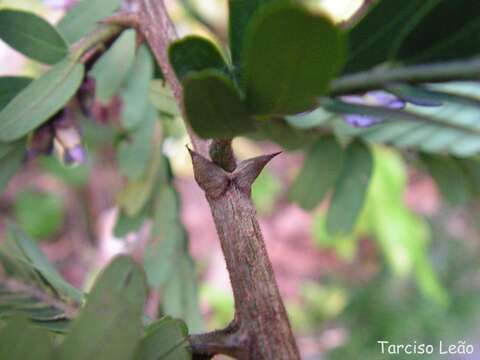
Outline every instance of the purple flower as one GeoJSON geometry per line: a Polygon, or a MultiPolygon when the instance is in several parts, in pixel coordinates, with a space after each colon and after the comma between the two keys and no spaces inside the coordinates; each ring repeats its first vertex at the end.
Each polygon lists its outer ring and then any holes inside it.
{"type": "MultiPolygon", "coordinates": [[[[342,96],[340,99],[347,103],[357,104],[381,107],[390,109],[399,110],[404,109],[407,102],[420,106],[442,106],[441,102],[437,100],[427,99],[412,97],[400,97],[381,90],[368,92],[362,95],[352,95],[342,96]]],[[[379,117],[367,115],[355,114],[348,114],[343,116],[347,123],[354,127],[364,128],[372,126],[383,121],[384,119],[379,117]]]]}

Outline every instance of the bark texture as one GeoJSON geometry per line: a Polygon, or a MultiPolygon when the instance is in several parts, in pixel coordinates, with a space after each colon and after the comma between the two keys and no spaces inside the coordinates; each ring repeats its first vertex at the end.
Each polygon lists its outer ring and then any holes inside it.
{"type": "MultiPolygon", "coordinates": [[[[230,325],[225,329],[205,334],[194,335],[190,337],[190,343],[193,351],[194,359],[207,359],[216,354],[226,354],[241,360],[295,360],[300,359],[298,351],[290,325],[276,282],[250,196],[252,183],[264,167],[276,154],[268,155],[240,162],[237,166],[229,140],[215,140],[210,148],[214,163],[208,159],[209,142],[199,139],[186,124],[194,147],[191,153],[196,181],[205,192],[214,220],[228,269],[235,299],[235,317],[230,325]]],[[[168,60],[168,45],[178,37],[162,0],[129,0],[139,7],[134,10],[138,19],[137,27],[150,46],[161,68],[166,80],[172,89],[178,106],[185,118],[182,88],[168,60]]]]}

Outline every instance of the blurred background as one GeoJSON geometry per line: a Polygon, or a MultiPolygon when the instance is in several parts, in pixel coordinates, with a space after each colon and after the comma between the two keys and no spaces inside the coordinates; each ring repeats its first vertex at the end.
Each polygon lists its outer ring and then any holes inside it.
{"type": "MultiPolygon", "coordinates": [[[[384,359],[376,342],[384,340],[399,344],[421,344],[456,343],[463,340],[477,346],[476,355],[453,355],[450,359],[480,359],[480,260],[480,200],[469,197],[453,203],[444,200],[432,179],[406,155],[379,146],[374,148],[375,168],[365,207],[354,232],[346,238],[330,238],[324,226],[328,199],[315,209],[307,212],[289,200],[288,189],[303,165],[303,152],[291,147],[268,166],[254,185],[253,194],[270,256],[304,359],[384,359]]],[[[69,282],[82,289],[87,289],[95,275],[115,254],[129,252],[141,260],[148,240],[148,223],[139,231],[120,238],[114,235],[117,213],[116,199],[124,183],[116,165],[115,130],[104,124],[87,119],[80,124],[88,153],[87,163],[76,167],[66,167],[54,156],[42,156],[28,161],[10,183],[0,199],[0,219],[13,218],[40,246],[69,282]]],[[[201,191],[194,182],[190,162],[185,147],[188,141],[180,118],[173,117],[162,120],[166,133],[162,151],[171,161],[175,185],[181,200],[181,218],[188,232],[190,251],[196,263],[200,307],[206,330],[225,326],[233,317],[233,300],[225,265],[208,206],[201,191]]],[[[220,45],[227,37],[225,0],[182,0],[167,2],[181,35],[196,33],[209,37],[220,45]]],[[[0,0],[0,7],[14,7],[34,12],[55,23],[75,1],[61,0],[0,0]]],[[[0,41],[0,75],[20,75],[36,76],[43,71],[42,66],[28,60],[0,41]]],[[[238,137],[233,145],[239,159],[284,149],[277,144],[238,137]]],[[[311,0],[308,5],[330,13],[338,20],[348,18],[362,1],[311,0]]],[[[162,294],[153,290],[146,310],[149,315],[157,316],[162,294]]],[[[0,239],[4,230],[3,223],[0,227],[0,239]]]]}

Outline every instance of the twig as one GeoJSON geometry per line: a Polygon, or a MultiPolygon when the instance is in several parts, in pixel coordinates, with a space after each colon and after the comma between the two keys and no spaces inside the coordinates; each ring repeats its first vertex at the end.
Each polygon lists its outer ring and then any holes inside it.
{"type": "Polygon", "coordinates": [[[476,57],[471,59],[441,63],[418,65],[385,69],[376,69],[344,76],[332,81],[330,89],[330,94],[335,96],[339,95],[348,94],[383,88],[388,85],[399,83],[417,84],[418,83],[429,83],[466,80],[480,80],[480,57],[476,57]]]}

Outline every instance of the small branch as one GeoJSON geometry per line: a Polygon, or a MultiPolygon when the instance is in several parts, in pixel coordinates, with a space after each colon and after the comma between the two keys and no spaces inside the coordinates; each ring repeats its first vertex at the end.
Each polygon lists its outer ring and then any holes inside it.
{"type": "Polygon", "coordinates": [[[465,80],[480,80],[480,56],[469,60],[464,60],[441,63],[418,65],[385,69],[379,69],[342,76],[331,83],[330,94],[334,96],[356,93],[376,89],[380,89],[395,83],[406,83],[410,84],[443,82],[465,80]]]}
{"type": "MultiPolygon", "coordinates": [[[[168,50],[170,43],[178,38],[175,28],[167,12],[164,2],[161,0],[138,0],[139,10],[138,16],[141,20],[139,25],[139,29],[149,44],[167,82],[171,88],[178,107],[182,114],[184,119],[186,118],[183,100],[183,89],[168,59],[168,50]]],[[[208,142],[199,138],[190,127],[188,123],[185,123],[189,135],[194,149],[203,155],[208,154],[208,142]]]]}
{"type": "Polygon", "coordinates": [[[44,303],[57,309],[63,312],[67,318],[71,319],[75,318],[75,317],[78,312],[77,308],[69,304],[65,303],[35,287],[25,284],[17,280],[13,279],[7,279],[4,283],[9,290],[13,292],[20,293],[24,293],[43,302],[44,303]]]}
{"type": "Polygon", "coordinates": [[[104,43],[111,39],[117,35],[121,32],[123,28],[117,25],[101,25],[97,29],[74,44],[72,46],[70,52],[72,59],[77,60],[81,59],[89,50],[98,46],[98,44],[104,43]]]}

